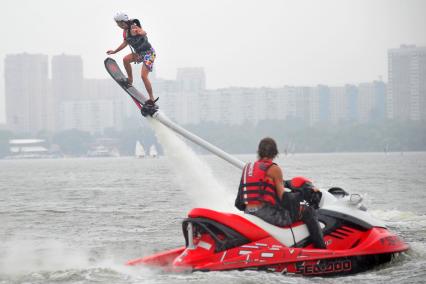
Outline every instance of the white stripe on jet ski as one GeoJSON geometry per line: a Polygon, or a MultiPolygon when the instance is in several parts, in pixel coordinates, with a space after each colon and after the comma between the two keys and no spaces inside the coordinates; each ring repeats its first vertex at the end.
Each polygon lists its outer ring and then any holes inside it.
{"type": "Polygon", "coordinates": [[[240,247],[245,248],[259,249],[259,247],[257,246],[247,245],[243,245],[240,247]]]}
{"type": "Polygon", "coordinates": [[[220,262],[223,262],[227,253],[227,251],[225,250],[221,258],[220,262]]]}
{"type": "Polygon", "coordinates": [[[244,255],[249,254],[253,251],[241,250],[239,251],[239,255],[244,255]]]}
{"type": "Polygon", "coordinates": [[[213,246],[211,244],[204,241],[200,241],[197,246],[198,247],[200,247],[207,250],[211,250],[209,249],[213,246]]]}
{"type": "MultiPolygon", "coordinates": [[[[246,184],[246,178],[247,170],[250,164],[251,163],[247,164],[244,168],[243,175],[243,183],[246,184]]],[[[247,200],[247,188],[245,185],[243,188],[243,192],[246,194],[243,195],[245,200],[246,198],[247,200]]],[[[246,202],[245,202],[246,204],[248,203],[246,202]]]]}

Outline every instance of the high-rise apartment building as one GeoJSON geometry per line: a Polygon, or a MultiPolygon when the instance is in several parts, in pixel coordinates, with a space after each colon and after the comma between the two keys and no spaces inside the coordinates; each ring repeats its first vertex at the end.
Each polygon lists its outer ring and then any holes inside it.
{"type": "Polygon", "coordinates": [[[388,50],[388,75],[387,110],[388,118],[400,120],[426,120],[426,115],[425,109],[426,107],[426,47],[417,47],[414,45],[402,45],[400,48],[388,50]]]}
{"type": "Polygon", "coordinates": [[[330,121],[334,124],[336,124],[342,121],[347,120],[348,114],[348,98],[346,94],[346,89],[344,86],[338,87],[330,87],[330,121]]]}
{"type": "Polygon", "coordinates": [[[200,91],[205,89],[206,85],[205,73],[203,68],[193,67],[191,68],[179,68],[177,71],[177,82],[181,91],[184,92],[195,92],[200,91]]]}
{"type": "Polygon", "coordinates": [[[8,126],[12,131],[16,132],[35,133],[42,130],[52,130],[50,113],[52,108],[49,89],[48,70],[48,59],[47,55],[22,53],[24,54],[7,55],[5,59],[5,86],[6,108],[6,122],[8,126]]]}
{"type": "Polygon", "coordinates": [[[345,120],[350,121],[356,121],[358,120],[359,112],[357,102],[359,99],[359,91],[357,86],[349,84],[345,85],[345,94],[347,102],[347,111],[346,115],[345,120]]]}
{"type": "Polygon", "coordinates": [[[367,123],[367,122],[380,120],[385,118],[385,104],[386,86],[384,82],[380,81],[373,81],[375,82],[362,83],[358,85],[358,99],[356,104],[358,113],[358,121],[362,123],[367,123]]]}
{"type": "Polygon", "coordinates": [[[76,129],[92,133],[103,133],[105,128],[116,128],[117,122],[115,119],[114,112],[115,108],[114,101],[110,100],[82,100],[68,101],[61,103],[59,111],[61,124],[60,125],[61,130],[76,129]]]}
{"type": "Polygon", "coordinates": [[[85,79],[83,84],[82,93],[78,95],[80,98],[65,100],[59,103],[58,112],[58,130],[77,129],[86,131],[92,133],[103,133],[105,128],[113,128],[117,130],[122,129],[124,117],[126,116],[126,107],[129,105],[134,112],[134,107],[128,97],[116,83],[110,79],[85,79]]]}
{"type": "Polygon", "coordinates": [[[65,101],[78,99],[82,99],[83,87],[83,64],[81,56],[75,55],[69,55],[61,54],[63,55],[52,56],[52,89],[53,95],[55,99],[58,103],[65,101]]]}
{"type": "Polygon", "coordinates": [[[316,121],[324,123],[325,122],[329,122],[331,118],[331,109],[330,102],[331,98],[330,91],[330,87],[329,87],[325,85],[318,85],[315,89],[315,94],[314,94],[317,98],[318,99],[314,100],[318,102],[318,107],[317,116],[318,120],[314,121],[316,122],[316,121]]]}
{"type": "Polygon", "coordinates": [[[83,64],[81,56],[60,54],[52,57],[52,63],[51,61],[52,71],[51,73],[52,77],[51,83],[52,89],[52,95],[54,108],[53,115],[55,118],[55,130],[63,130],[63,117],[60,116],[65,113],[61,111],[63,103],[73,101],[80,99],[84,99],[83,94],[84,81],[83,74],[83,64]]]}

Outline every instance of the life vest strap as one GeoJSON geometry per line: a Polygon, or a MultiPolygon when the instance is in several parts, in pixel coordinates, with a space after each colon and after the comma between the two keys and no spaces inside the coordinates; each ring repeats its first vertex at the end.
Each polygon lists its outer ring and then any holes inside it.
{"type": "MultiPolygon", "coordinates": [[[[240,188],[256,186],[262,187],[266,188],[267,187],[271,189],[275,190],[275,187],[272,185],[266,182],[252,182],[250,183],[242,183],[240,184],[240,188]]],[[[251,190],[250,190],[250,192],[255,192],[251,190]]]]}
{"type": "Polygon", "coordinates": [[[264,200],[260,198],[254,197],[250,197],[252,198],[244,198],[243,200],[244,202],[257,201],[264,202],[264,200]]]}
{"type": "Polygon", "coordinates": [[[251,190],[247,192],[246,192],[243,194],[249,195],[253,194],[266,195],[274,196],[275,198],[276,194],[275,193],[260,189],[261,190],[251,190]]]}
{"type": "MultiPolygon", "coordinates": [[[[267,191],[263,190],[250,190],[250,192],[246,194],[242,197],[242,201],[245,203],[252,201],[253,201],[265,202],[265,199],[261,196],[267,195],[272,197],[275,201],[275,205],[278,204],[279,204],[279,200],[277,198],[276,194],[275,194],[272,192],[267,191]],[[257,197],[250,197],[248,196],[252,194],[257,194],[257,197]]],[[[269,201],[268,203],[270,203],[269,201]]],[[[273,203],[272,205],[274,205],[273,203]]]]}

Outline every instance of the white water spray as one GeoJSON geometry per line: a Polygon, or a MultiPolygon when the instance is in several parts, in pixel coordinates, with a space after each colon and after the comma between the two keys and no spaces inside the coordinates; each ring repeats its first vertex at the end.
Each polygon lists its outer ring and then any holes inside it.
{"type": "Polygon", "coordinates": [[[41,241],[27,240],[11,240],[2,244],[3,249],[0,253],[0,274],[10,275],[19,274],[25,274],[40,271],[53,271],[73,269],[83,269],[89,266],[88,256],[84,250],[67,247],[65,244],[55,240],[45,240],[41,241]]]}
{"type": "Polygon", "coordinates": [[[0,249],[0,283],[9,283],[7,279],[11,279],[10,283],[33,283],[34,279],[39,283],[51,283],[52,281],[56,283],[75,283],[76,276],[80,283],[92,282],[113,283],[118,283],[113,280],[105,282],[106,277],[118,277],[127,280],[149,280],[156,275],[156,271],[139,266],[138,268],[125,265],[123,260],[108,252],[103,257],[98,259],[94,259],[90,255],[90,251],[82,247],[73,247],[61,241],[49,239],[38,240],[24,239],[26,240],[12,239],[2,243],[0,249]]]}
{"type": "Polygon", "coordinates": [[[165,154],[170,160],[173,166],[180,184],[196,207],[204,207],[217,210],[230,211],[234,211],[233,201],[235,197],[215,178],[211,169],[206,162],[202,161],[184,141],[168,128],[154,119],[148,118],[148,120],[155,132],[158,139],[163,147],[165,154]]]}

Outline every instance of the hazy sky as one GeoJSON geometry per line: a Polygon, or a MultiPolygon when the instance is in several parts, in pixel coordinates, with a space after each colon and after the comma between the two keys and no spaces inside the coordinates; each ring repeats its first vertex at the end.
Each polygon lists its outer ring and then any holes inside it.
{"type": "MultiPolygon", "coordinates": [[[[158,56],[155,65],[158,78],[174,79],[178,67],[205,67],[208,89],[235,86],[268,86],[329,84],[334,85],[376,80],[381,76],[387,81],[387,48],[395,48],[404,43],[426,46],[426,1],[419,0],[194,0],[47,0],[5,0],[1,2],[0,32],[2,40],[0,48],[0,122],[4,120],[4,55],[26,52],[46,54],[50,56],[59,54],[82,55],[84,63],[85,78],[107,78],[103,63],[106,50],[115,48],[122,42],[122,33],[113,20],[116,11],[124,11],[131,17],[140,19],[158,56]]],[[[130,49],[126,49],[113,56],[120,60],[130,49]]]]}

